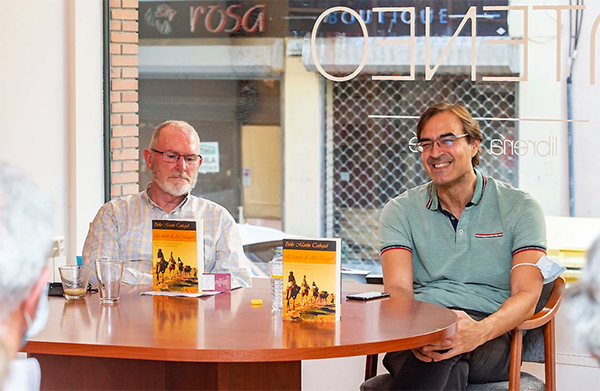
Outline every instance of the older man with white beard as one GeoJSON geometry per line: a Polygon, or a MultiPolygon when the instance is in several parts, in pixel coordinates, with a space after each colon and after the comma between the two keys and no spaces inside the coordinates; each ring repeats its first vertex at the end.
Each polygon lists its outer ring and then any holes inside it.
{"type": "Polygon", "coordinates": [[[104,257],[118,258],[126,261],[125,283],[150,283],[152,271],[152,219],[204,219],[204,243],[205,271],[212,273],[231,273],[232,285],[251,286],[251,281],[246,258],[243,252],[240,237],[233,218],[222,206],[208,200],[194,196],[190,192],[196,185],[198,170],[203,161],[199,153],[200,141],[198,134],[191,125],[183,121],[166,121],[158,126],[154,132],[148,149],[143,150],[147,168],[152,171],[152,180],[145,190],[137,194],[113,200],[105,204],[99,211],[91,225],[83,249],[83,264],[92,264],[97,258],[104,257]]]}

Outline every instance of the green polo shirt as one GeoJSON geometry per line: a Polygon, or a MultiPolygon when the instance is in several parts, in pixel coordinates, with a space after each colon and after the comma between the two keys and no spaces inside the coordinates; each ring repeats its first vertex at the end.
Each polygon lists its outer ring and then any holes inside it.
{"type": "Polygon", "coordinates": [[[545,220],[542,208],[530,195],[507,184],[483,175],[476,169],[477,181],[473,198],[461,214],[455,230],[448,216],[441,212],[435,184],[429,183],[409,190],[389,201],[383,209],[380,219],[380,236],[381,254],[390,250],[399,249],[411,252],[413,259],[413,286],[416,299],[453,308],[471,309],[487,313],[494,313],[510,295],[510,272],[513,256],[518,252],[533,250],[545,252],[546,248],[545,220]]]}

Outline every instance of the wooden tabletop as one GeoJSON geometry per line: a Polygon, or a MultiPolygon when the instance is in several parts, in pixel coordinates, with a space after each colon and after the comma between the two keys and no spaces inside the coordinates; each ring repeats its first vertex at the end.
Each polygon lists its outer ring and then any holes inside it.
{"type": "MultiPolygon", "coordinates": [[[[150,290],[150,286],[123,286],[120,303],[113,305],[100,305],[98,294],[88,294],[84,300],[67,301],[59,296],[49,298],[50,312],[47,326],[24,347],[25,352],[39,354],[193,362],[258,362],[285,361],[353,356],[399,350],[420,346],[446,338],[455,332],[456,317],[453,312],[436,305],[393,297],[365,302],[343,300],[341,321],[334,323],[310,323],[282,322],[280,313],[271,311],[268,279],[254,279],[254,286],[201,299],[140,296],[140,292],[150,290]],[[251,299],[263,299],[263,305],[259,307],[251,305],[251,299]]],[[[358,290],[373,290],[357,284],[345,284],[343,297],[358,290]]]]}

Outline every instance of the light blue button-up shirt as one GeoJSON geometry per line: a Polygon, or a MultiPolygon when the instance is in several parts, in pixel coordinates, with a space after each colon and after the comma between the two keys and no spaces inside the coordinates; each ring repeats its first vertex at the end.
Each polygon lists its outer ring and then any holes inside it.
{"type": "Polygon", "coordinates": [[[234,219],[225,208],[213,202],[190,194],[172,211],[168,213],[163,210],[150,199],[146,190],[141,193],[110,201],[101,208],[91,224],[83,249],[83,264],[92,266],[96,258],[105,257],[122,259],[126,262],[123,282],[137,284],[152,283],[152,219],[202,219],[204,223],[204,271],[208,273],[230,273],[232,278],[232,286],[251,286],[251,279],[247,259],[244,254],[239,234],[234,219]]]}

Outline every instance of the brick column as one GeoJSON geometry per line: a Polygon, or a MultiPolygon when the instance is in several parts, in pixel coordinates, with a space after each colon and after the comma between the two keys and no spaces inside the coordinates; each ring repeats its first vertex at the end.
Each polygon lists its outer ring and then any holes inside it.
{"type": "Polygon", "coordinates": [[[111,67],[110,106],[111,138],[110,142],[111,154],[111,199],[139,192],[139,149],[138,82],[138,0],[110,0],[110,47],[111,67]]]}

